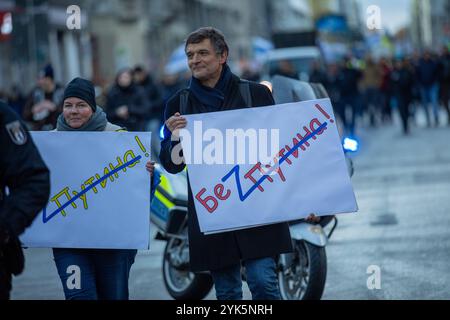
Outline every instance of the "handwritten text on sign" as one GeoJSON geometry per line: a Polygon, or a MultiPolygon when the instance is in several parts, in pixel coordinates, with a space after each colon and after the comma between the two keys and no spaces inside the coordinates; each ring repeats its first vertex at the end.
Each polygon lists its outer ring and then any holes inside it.
{"type": "Polygon", "coordinates": [[[103,248],[147,248],[149,241],[149,198],[150,180],[144,164],[149,158],[148,148],[150,140],[150,133],[106,132],[33,132],[33,138],[51,172],[51,195],[47,205],[21,239],[24,245],[31,247],[103,248]]]}
{"type": "Polygon", "coordinates": [[[188,164],[189,177],[201,231],[206,233],[210,233],[304,218],[310,214],[325,215],[357,211],[357,206],[347,169],[346,164],[331,105],[328,99],[259,108],[243,109],[216,113],[192,115],[186,116],[188,123],[187,131],[191,130],[194,121],[201,121],[205,129],[214,128],[224,131],[229,128],[265,128],[271,130],[279,130],[279,142],[282,147],[274,154],[272,163],[257,162],[256,164],[222,165],[188,164]]]}

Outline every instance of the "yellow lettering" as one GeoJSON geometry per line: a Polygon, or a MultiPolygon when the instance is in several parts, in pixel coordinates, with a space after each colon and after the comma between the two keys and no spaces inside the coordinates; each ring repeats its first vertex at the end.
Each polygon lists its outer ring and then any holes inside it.
{"type": "MultiPolygon", "coordinates": [[[[136,158],[136,157],[133,151],[132,150],[128,150],[124,155],[123,158],[125,163],[132,160],[132,159],[136,158]],[[132,158],[130,159],[128,159],[129,155],[132,158]]],[[[141,161],[139,160],[129,165],[127,166],[131,168],[133,167],[141,161]]]]}
{"type": "MultiPolygon", "coordinates": [[[[85,194],[79,196],[79,198],[83,201],[83,205],[84,209],[88,209],[87,198],[86,193],[83,193],[85,194]]],[[[74,191],[71,192],[76,196],[78,195],[78,192],[74,191]]],[[[86,186],[82,185],[81,186],[82,191],[84,191],[86,186]]]]}
{"type": "MultiPolygon", "coordinates": [[[[71,199],[69,191],[68,193],[69,188],[67,187],[66,187],[63,189],[49,200],[56,203],[57,207],[59,208],[62,206],[59,200],[59,196],[60,198],[64,194],[69,202],[71,199]]],[[[73,208],[77,208],[76,204],[73,201],[71,204],[73,208]]],[[[61,214],[64,216],[66,216],[66,212],[63,210],[61,210],[61,214]]]]}
{"type": "MultiPolygon", "coordinates": [[[[103,176],[109,175],[110,171],[106,166],[104,169],[103,176]]],[[[105,188],[107,180],[108,179],[104,179],[100,184],[101,184],[102,188],[105,188]]],[[[113,176],[111,175],[110,174],[109,178],[112,183],[114,180],[113,176]]],[[[96,175],[97,179],[100,179],[100,177],[97,173],[96,175]]]]}
{"type": "MultiPolygon", "coordinates": [[[[92,177],[90,178],[84,182],[85,185],[89,185],[93,184],[94,180],[94,177],[92,177]]],[[[98,191],[96,187],[92,187],[92,191],[93,190],[95,194],[99,192],[98,191]]]]}
{"type": "MultiPolygon", "coordinates": [[[[111,170],[114,170],[118,168],[123,165],[123,163],[121,159],[120,158],[120,157],[115,158],[117,159],[118,164],[115,166],[111,163],[109,163],[109,166],[111,170]]],[[[117,170],[114,174],[115,178],[117,179],[119,176],[117,172],[117,170]]],[[[122,169],[125,173],[126,172],[126,168],[125,167],[122,169]]]]}

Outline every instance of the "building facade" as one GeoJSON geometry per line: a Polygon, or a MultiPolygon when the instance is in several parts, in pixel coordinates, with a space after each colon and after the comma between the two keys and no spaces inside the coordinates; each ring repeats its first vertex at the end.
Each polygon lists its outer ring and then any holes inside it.
{"type": "MultiPolygon", "coordinates": [[[[80,11],[80,29],[68,29],[67,22],[73,12],[67,10],[74,2],[69,0],[56,1],[34,0],[16,0],[14,1],[2,1],[0,12],[10,12],[12,21],[11,32],[8,38],[0,42],[0,87],[7,91],[12,85],[18,85],[25,92],[29,91],[35,84],[38,73],[46,64],[52,64],[57,82],[63,83],[76,76],[83,76],[88,78],[92,77],[91,50],[87,11],[80,11]]],[[[79,1],[81,8],[86,1],[79,1]]]]}
{"type": "Polygon", "coordinates": [[[428,49],[437,50],[444,46],[448,46],[450,42],[450,0],[414,0],[412,6],[412,16],[411,35],[415,46],[422,49],[428,49]]]}

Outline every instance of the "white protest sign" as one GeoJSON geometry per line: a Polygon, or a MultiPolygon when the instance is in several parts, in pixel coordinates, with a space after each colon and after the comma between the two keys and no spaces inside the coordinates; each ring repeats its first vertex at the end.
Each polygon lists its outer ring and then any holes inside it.
{"type": "MultiPolygon", "coordinates": [[[[206,233],[214,233],[300,219],[313,213],[319,216],[354,212],[358,210],[331,104],[329,99],[316,100],[257,108],[251,108],[202,114],[186,115],[187,127],[180,132],[184,157],[188,167],[189,178],[201,232],[206,233]],[[245,145],[233,140],[233,136],[246,135],[245,145]],[[247,150],[244,162],[239,152],[247,150]]],[[[176,158],[177,151],[174,147],[172,158],[176,158]]]]}
{"type": "Polygon", "coordinates": [[[132,249],[147,249],[149,245],[150,183],[149,173],[145,170],[145,163],[149,160],[151,133],[123,132],[54,132],[32,132],[33,139],[50,171],[51,179],[51,192],[48,204],[20,238],[25,247],[132,249]]]}

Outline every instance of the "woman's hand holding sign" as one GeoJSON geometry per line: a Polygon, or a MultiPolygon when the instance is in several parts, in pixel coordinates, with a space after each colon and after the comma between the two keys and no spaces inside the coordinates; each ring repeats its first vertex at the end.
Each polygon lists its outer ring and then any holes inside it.
{"type": "Polygon", "coordinates": [[[153,161],[148,161],[146,164],[146,169],[149,173],[151,178],[153,175],[153,174],[155,166],[155,162],[153,161]]]}

